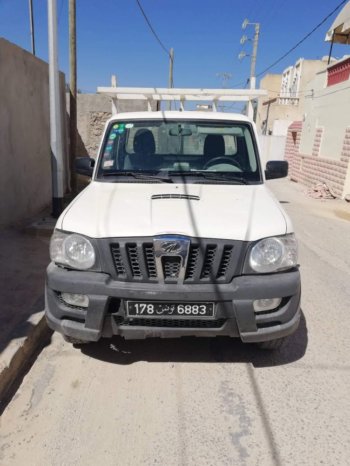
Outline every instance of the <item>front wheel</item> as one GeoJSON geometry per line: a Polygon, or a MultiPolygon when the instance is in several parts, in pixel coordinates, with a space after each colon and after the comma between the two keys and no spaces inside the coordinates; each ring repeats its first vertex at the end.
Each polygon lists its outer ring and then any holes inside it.
{"type": "Polygon", "coordinates": [[[272,351],[279,350],[283,347],[286,342],[288,338],[289,337],[282,337],[284,338],[280,338],[272,340],[261,342],[257,343],[257,345],[260,349],[272,351]]]}

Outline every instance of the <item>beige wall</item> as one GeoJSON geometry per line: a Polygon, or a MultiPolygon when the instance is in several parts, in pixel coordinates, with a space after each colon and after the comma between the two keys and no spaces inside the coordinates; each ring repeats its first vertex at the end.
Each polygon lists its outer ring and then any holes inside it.
{"type": "MultiPolygon", "coordinates": [[[[1,162],[0,179],[1,194],[0,205],[0,228],[22,222],[34,215],[51,203],[51,166],[50,151],[49,106],[48,65],[26,51],[3,39],[0,39],[0,142],[0,158],[1,162]]],[[[62,102],[65,106],[64,91],[64,75],[62,75],[62,102]]]]}
{"type": "MultiPolygon", "coordinates": [[[[294,121],[303,119],[305,108],[305,97],[308,84],[315,76],[317,72],[326,69],[328,63],[324,60],[306,60],[302,59],[299,61],[301,68],[301,76],[298,96],[299,100],[298,105],[292,105],[280,104],[279,102],[271,103],[270,107],[268,123],[268,131],[273,131],[275,120],[284,120],[291,124],[294,121]]],[[[267,112],[267,106],[263,106],[263,102],[264,102],[272,98],[278,98],[282,80],[282,75],[267,75],[260,81],[260,89],[268,89],[268,98],[259,98],[257,118],[257,126],[259,131],[261,131],[263,122],[266,118],[267,112]]]]}
{"type": "MultiPolygon", "coordinates": [[[[261,131],[261,127],[263,122],[266,118],[267,112],[267,105],[264,106],[263,103],[277,96],[280,90],[281,84],[282,74],[268,74],[261,79],[260,84],[260,89],[267,90],[267,96],[259,98],[258,103],[257,109],[256,124],[259,132],[261,131]]],[[[270,107],[270,111],[273,107],[273,103],[270,107]]],[[[271,129],[273,122],[271,119],[271,129]]],[[[270,127],[270,123],[268,126],[270,127]]]]}
{"type": "Polygon", "coordinates": [[[350,80],[326,88],[327,78],[327,72],[321,72],[309,83],[305,101],[305,114],[300,146],[300,153],[311,154],[313,150],[316,132],[318,128],[323,129],[319,152],[320,156],[336,160],[340,160],[345,134],[346,128],[350,126],[350,80]]]}
{"type": "Polygon", "coordinates": [[[309,84],[315,77],[318,73],[323,71],[327,69],[327,60],[304,60],[302,64],[302,69],[300,85],[299,100],[299,107],[301,111],[302,117],[305,110],[305,103],[307,99],[309,84]]]}

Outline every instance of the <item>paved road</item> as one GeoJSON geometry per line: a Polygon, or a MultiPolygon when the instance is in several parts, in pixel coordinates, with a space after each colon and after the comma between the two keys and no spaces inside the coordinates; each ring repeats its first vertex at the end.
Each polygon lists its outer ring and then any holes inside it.
{"type": "Polygon", "coordinates": [[[350,309],[350,207],[339,201],[323,202],[305,198],[302,187],[286,181],[275,181],[271,185],[292,217],[299,235],[303,286],[302,304],[304,316],[300,329],[280,354],[271,355],[229,339],[152,340],[129,342],[117,339],[104,341],[80,351],[64,343],[59,335],[55,335],[51,344],[41,354],[3,415],[1,429],[0,463],[4,465],[173,465],[348,465],[350,453],[350,309]]]}

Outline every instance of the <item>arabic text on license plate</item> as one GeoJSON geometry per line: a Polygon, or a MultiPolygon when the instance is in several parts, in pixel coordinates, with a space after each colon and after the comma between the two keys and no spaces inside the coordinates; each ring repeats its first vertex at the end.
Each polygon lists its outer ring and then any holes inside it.
{"type": "Polygon", "coordinates": [[[127,315],[130,317],[160,317],[164,316],[187,317],[214,317],[214,303],[184,303],[150,302],[127,301],[127,315]]]}

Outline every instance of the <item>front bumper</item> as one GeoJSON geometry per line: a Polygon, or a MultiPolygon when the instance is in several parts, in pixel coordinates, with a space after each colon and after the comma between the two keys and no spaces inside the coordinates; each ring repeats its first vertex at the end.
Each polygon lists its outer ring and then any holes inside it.
{"type": "Polygon", "coordinates": [[[282,337],[292,333],[298,328],[300,317],[300,275],[298,269],[284,273],[235,277],[230,284],[195,284],[185,285],[134,283],[115,281],[106,273],[70,271],[61,268],[51,263],[47,270],[46,299],[46,319],[51,328],[70,337],[87,341],[97,341],[101,337],[109,337],[113,335],[121,335],[126,338],[135,339],[150,337],[211,336],[226,336],[239,337],[245,342],[260,342],[282,337]],[[184,302],[216,302],[215,320],[198,321],[193,319],[177,321],[177,327],[170,319],[126,319],[124,304],[126,300],[184,302]],[[277,309],[261,314],[255,314],[252,301],[264,298],[283,298],[281,304],[277,309]],[[85,309],[66,305],[60,296],[60,292],[84,294],[89,296],[89,306],[85,309]]]}

